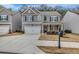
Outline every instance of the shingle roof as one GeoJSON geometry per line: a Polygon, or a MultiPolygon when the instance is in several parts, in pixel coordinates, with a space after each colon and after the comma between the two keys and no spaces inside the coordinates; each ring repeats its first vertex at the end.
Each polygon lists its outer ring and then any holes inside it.
{"type": "Polygon", "coordinates": [[[13,12],[6,8],[0,5],[0,12],[4,11],[5,10],[12,15],[13,13],[13,12]]]}
{"type": "Polygon", "coordinates": [[[61,16],[60,13],[59,13],[56,11],[41,11],[40,13],[43,15],[50,15],[57,16],[61,16]]]}
{"type": "Polygon", "coordinates": [[[56,11],[40,11],[35,8],[31,7],[26,7],[28,6],[24,7],[26,6],[22,7],[20,11],[23,12],[29,8],[30,8],[36,12],[37,13],[39,13],[43,15],[50,15],[57,16],[61,16],[60,13],[59,13],[56,11]],[[23,10],[22,11],[22,9],[23,9],[23,10]]]}

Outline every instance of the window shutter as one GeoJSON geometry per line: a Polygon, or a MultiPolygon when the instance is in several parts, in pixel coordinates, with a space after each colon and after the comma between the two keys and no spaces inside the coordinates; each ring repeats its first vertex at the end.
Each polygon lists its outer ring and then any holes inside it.
{"type": "Polygon", "coordinates": [[[27,21],[27,16],[25,16],[25,21],[27,21]]]}
{"type": "Polygon", "coordinates": [[[32,21],[34,21],[34,16],[32,16],[32,21]]]}
{"type": "Polygon", "coordinates": [[[57,17],[57,23],[58,21],[58,15],[57,17]]]}
{"type": "Polygon", "coordinates": [[[46,16],[44,16],[44,21],[46,21],[46,16]]]}
{"type": "Polygon", "coordinates": [[[7,22],[8,20],[8,15],[7,17],[7,22]]]}
{"type": "Polygon", "coordinates": [[[0,19],[1,21],[1,17],[0,15],[0,19]]]}
{"type": "Polygon", "coordinates": [[[50,22],[51,20],[51,15],[50,17],[50,22]]]}

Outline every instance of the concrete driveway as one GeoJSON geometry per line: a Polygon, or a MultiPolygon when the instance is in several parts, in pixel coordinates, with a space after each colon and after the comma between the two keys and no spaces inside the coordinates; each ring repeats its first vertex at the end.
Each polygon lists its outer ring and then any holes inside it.
{"type": "Polygon", "coordinates": [[[40,49],[36,47],[36,44],[40,35],[26,35],[22,34],[24,35],[11,36],[0,37],[0,51],[1,53],[4,52],[16,53],[20,53],[33,54],[37,54],[42,53],[40,54],[44,53],[44,52],[40,50],[40,49]]]}

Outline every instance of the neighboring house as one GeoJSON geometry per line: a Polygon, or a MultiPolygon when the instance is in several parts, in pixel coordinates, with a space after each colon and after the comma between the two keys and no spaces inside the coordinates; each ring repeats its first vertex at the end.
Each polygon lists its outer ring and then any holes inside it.
{"type": "Polygon", "coordinates": [[[6,34],[10,32],[12,32],[12,12],[9,10],[1,6],[0,7],[0,35],[6,34]]]}
{"type": "Polygon", "coordinates": [[[27,8],[22,11],[21,10],[22,22],[22,31],[23,31],[27,34],[38,34],[52,32],[58,32],[60,28],[62,31],[63,29],[63,23],[61,21],[61,15],[56,11],[40,11],[36,9],[31,7],[27,7],[27,8]]]}
{"type": "Polygon", "coordinates": [[[68,11],[63,18],[62,21],[64,24],[64,30],[71,30],[73,34],[74,33],[78,33],[79,35],[79,26],[78,28],[79,24],[79,15],[75,13],[73,13],[69,11],[68,11]]]}

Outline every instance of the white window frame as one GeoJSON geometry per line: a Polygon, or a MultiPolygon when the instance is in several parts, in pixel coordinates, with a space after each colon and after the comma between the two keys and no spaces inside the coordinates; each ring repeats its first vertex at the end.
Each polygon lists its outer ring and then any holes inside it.
{"type": "Polygon", "coordinates": [[[58,22],[58,18],[57,17],[59,16],[53,16],[53,22],[58,22]]]}
{"type": "Polygon", "coordinates": [[[9,15],[0,15],[1,17],[1,21],[7,21],[7,16],[9,15]]]}

